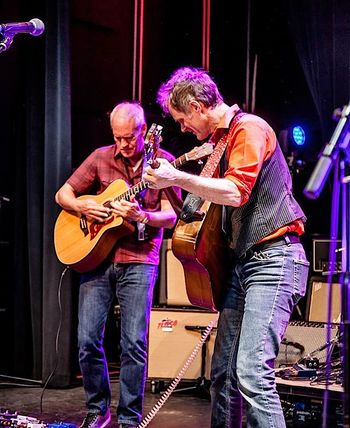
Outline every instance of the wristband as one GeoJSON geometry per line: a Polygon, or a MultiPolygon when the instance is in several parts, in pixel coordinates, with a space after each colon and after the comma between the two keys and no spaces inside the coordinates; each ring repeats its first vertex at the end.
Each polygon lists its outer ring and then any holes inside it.
{"type": "Polygon", "coordinates": [[[147,213],[145,211],[144,213],[144,217],[140,220],[138,221],[143,224],[147,224],[149,221],[149,217],[147,213]]]}

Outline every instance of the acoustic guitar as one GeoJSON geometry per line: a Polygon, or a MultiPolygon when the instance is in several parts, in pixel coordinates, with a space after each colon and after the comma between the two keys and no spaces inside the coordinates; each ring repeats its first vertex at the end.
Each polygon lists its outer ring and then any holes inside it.
{"type": "MultiPolygon", "coordinates": [[[[174,254],[181,262],[184,268],[185,281],[188,298],[193,305],[215,311],[219,309],[222,298],[226,290],[227,273],[229,264],[228,255],[229,251],[226,234],[223,230],[222,217],[223,206],[203,200],[198,200],[194,194],[186,208],[196,209],[195,215],[191,217],[192,221],[179,220],[175,228],[172,240],[172,249],[174,254]]],[[[205,176],[211,176],[226,148],[226,138],[220,138],[215,146],[212,162],[210,157],[201,174],[205,176]]],[[[244,112],[238,111],[231,122],[230,129],[244,116],[244,112]]],[[[214,132],[211,138],[212,142],[216,136],[214,132]]],[[[188,213],[183,209],[182,214],[188,213]]]]}
{"type": "MultiPolygon", "coordinates": [[[[62,210],[56,221],[54,232],[54,241],[55,249],[58,259],[64,264],[69,266],[79,272],[86,272],[97,267],[107,258],[117,241],[123,237],[134,232],[135,226],[120,216],[112,215],[104,222],[91,221],[75,212],[62,210]]],[[[122,179],[118,179],[113,182],[99,195],[84,195],[79,197],[79,199],[93,199],[99,204],[109,207],[112,201],[129,200],[132,195],[136,195],[140,192],[148,187],[148,183],[143,180],[129,188],[126,182],[122,179]]],[[[211,154],[213,150],[213,145],[206,143],[199,147],[196,147],[189,152],[181,156],[172,162],[172,165],[177,168],[192,160],[199,160],[211,154]]]]}
{"type": "Polygon", "coordinates": [[[225,289],[225,280],[227,280],[226,270],[228,263],[227,256],[228,252],[227,241],[224,233],[222,230],[222,206],[206,201],[204,201],[202,206],[194,221],[186,222],[179,220],[175,228],[172,240],[172,250],[175,256],[183,264],[186,289],[189,301],[194,305],[213,311],[217,311],[223,294],[225,289]]]}

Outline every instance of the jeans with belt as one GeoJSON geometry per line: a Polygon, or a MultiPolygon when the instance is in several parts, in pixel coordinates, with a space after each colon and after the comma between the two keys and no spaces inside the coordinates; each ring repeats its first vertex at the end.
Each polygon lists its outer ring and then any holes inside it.
{"type": "Polygon", "coordinates": [[[306,290],[309,263],[306,259],[304,249],[297,239],[287,237],[256,245],[241,258],[232,262],[228,284],[228,290],[221,307],[211,373],[212,419],[211,428],[238,428],[242,426],[243,398],[246,405],[247,428],[285,428],[285,422],[275,383],[274,361],[278,353],[280,343],[286,329],[294,306],[306,290]]]}
{"type": "Polygon", "coordinates": [[[120,326],[121,330],[120,383],[120,396],[117,410],[118,424],[124,423],[136,425],[141,421],[143,400],[146,378],[147,352],[147,337],[154,285],[158,274],[158,266],[143,264],[107,264],[94,271],[82,275],[81,280],[79,299],[79,320],[78,331],[79,361],[83,380],[87,406],[89,412],[104,414],[110,405],[111,393],[107,364],[103,344],[104,330],[107,317],[115,295],[118,299],[121,317],[120,326]]]}

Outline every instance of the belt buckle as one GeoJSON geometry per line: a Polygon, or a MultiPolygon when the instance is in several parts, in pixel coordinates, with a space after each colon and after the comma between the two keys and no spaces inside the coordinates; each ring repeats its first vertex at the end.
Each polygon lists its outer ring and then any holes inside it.
{"type": "Polygon", "coordinates": [[[284,234],[283,237],[283,238],[288,246],[289,245],[292,243],[289,235],[288,234],[284,234]]]}
{"type": "Polygon", "coordinates": [[[284,239],[288,246],[289,245],[295,243],[301,242],[300,241],[299,236],[295,234],[287,234],[283,235],[284,239]]]}

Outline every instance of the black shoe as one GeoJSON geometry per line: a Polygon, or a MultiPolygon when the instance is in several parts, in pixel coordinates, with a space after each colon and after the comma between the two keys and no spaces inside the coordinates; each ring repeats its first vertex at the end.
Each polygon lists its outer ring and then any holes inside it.
{"type": "Polygon", "coordinates": [[[89,412],[83,421],[79,428],[104,428],[110,423],[111,419],[110,410],[108,409],[104,416],[97,413],[91,413],[89,412]]]}
{"type": "Polygon", "coordinates": [[[119,428],[137,428],[138,425],[133,425],[122,423],[123,424],[119,424],[119,428]]]}

